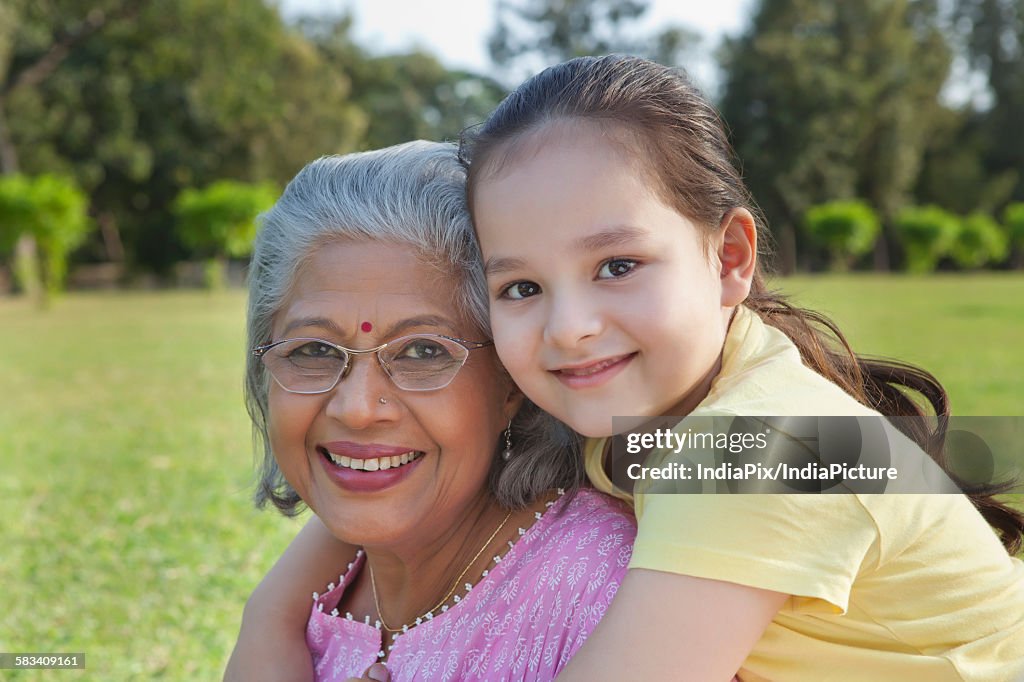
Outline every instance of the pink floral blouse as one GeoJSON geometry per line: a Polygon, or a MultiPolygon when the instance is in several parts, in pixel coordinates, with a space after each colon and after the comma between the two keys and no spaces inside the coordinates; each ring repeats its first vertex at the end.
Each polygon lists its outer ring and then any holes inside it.
{"type": "MultiPolygon", "coordinates": [[[[628,506],[593,490],[583,490],[574,496],[558,498],[504,555],[497,557],[486,575],[450,608],[397,637],[386,661],[393,682],[469,680],[545,681],[554,679],[604,615],[626,571],[636,532],[635,520],[628,506]]],[[[336,607],[345,588],[364,566],[364,557],[361,551],[335,588],[332,584],[325,595],[315,595],[306,635],[318,681],[331,681],[360,676],[378,657],[382,644],[382,631],[372,624],[338,613],[336,607]]]]}

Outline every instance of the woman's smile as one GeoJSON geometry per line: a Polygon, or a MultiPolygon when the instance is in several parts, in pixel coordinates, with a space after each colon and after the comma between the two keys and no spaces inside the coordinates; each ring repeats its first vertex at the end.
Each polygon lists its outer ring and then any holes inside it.
{"type": "Polygon", "coordinates": [[[319,445],[318,450],[324,470],[330,480],[346,491],[356,493],[364,493],[381,491],[396,485],[406,479],[418,466],[425,456],[425,451],[407,450],[392,455],[366,456],[357,457],[340,454],[319,445]]]}
{"type": "Polygon", "coordinates": [[[391,468],[397,468],[406,464],[422,455],[422,452],[414,451],[405,452],[400,455],[385,456],[381,457],[353,458],[343,455],[338,455],[328,450],[324,451],[333,464],[342,467],[371,472],[387,470],[391,468]]]}

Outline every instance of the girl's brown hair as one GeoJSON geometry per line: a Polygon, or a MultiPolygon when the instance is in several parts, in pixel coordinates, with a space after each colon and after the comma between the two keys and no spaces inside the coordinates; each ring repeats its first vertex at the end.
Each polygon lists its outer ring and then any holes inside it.
{"type": "MultiPolygon", "coordinates": [[[[547,69],[525,82],[507,97],[480,127],[464,134],[459,155],[468,167],[468,192],[471,209],[475,186],[484,173],[496,173],[514,150],[508,143],[559,119],[586,119],[626,134],[626,143],[651,173],[659,198],[712,234],[729,211],[742,206],[752,212],[758,225],[759,243],[766,242],[765,221],[742,180],[722,122],[716,110],[681,72],[638,57],[614,55],[603,57],[580,57],[547,69]]],[[[935,377],[922,369],[903,363],[857,356],[835,324],[821,314],[795,306],[766,286],[764,271],[759,262],[746,303],[763,321],[785,333],[799,349],[804,364],[829,379],[858,401],[889,417],[929,417],[913,394],[922,396],[938,419],[896,420],[903,429],[945,468],[942,451],[949,411],[948,396],[935,377]]],[[[1010,488],[1010,484],[963,486],[967,495],[998,534],[1010,554],[1019,550],[1024,529],[1024,515],[994,498],[1010,488]]]]}

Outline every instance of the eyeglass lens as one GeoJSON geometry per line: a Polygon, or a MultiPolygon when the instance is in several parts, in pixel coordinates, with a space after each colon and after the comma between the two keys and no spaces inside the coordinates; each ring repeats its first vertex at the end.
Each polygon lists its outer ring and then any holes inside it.
{"type": "MultiPolygon", "coordinates": [[[[398,338],[376,353],[383,369],[398,387],[407,390],[431,390],[441,388],[449,384],[464,363],[469,351],[460,344],[442,337],[430,335],[419,335],[398,338]]],[[[331,390],[341,377],[354,355],[325,341],[307,338],[290,340],[273,347],[263,355],[263,361],[277,382],[286,390],[298,393],[319,393],[331,390]]]]}

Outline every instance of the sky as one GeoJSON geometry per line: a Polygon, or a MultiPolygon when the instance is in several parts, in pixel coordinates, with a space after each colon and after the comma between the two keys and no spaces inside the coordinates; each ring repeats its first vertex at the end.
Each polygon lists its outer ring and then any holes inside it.
{"type": "MultiPolygon", "coordinates": [[[[357,41],[375,53],[387,53],[413,47],[422,47],[437,55],[446,66],[463,68],[480,73],[493,71],[486,49],[486,39],[494,24],[494,0],[278,0],[285,15],[292,16],[298,13],[339,13],[350,10],[355,18],[354,30],[357,41]]],[[[700,85],[712,89],[716,83],[716,73],[711,53],[724,34],[735,35],[744,28],[750,0],[716,0],[709,2],[670,0],[651,0],[650,8],[641,26],[653,29],[666,24],[681,24],[704,36],[701,48],[685,66],[700,85]]]]}

